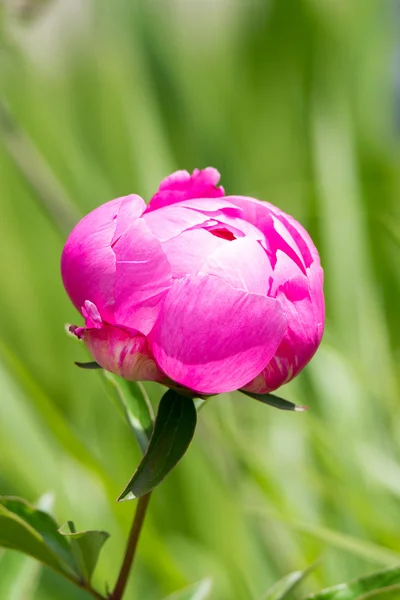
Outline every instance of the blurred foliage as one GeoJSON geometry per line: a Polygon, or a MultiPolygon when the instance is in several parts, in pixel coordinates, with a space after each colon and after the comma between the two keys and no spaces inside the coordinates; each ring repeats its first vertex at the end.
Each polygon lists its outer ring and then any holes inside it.
{"type": "MultiPolygon", "coordinates": [[[[114,502],[140,458],[127,426],[106,395],[101,374],[75,368],[73,360],[89,360],[82,346],[65,336],[64,323],[80,321],[62,288],[58,265],[64,238],[79,216],[112,197],[138,192],[148,200],[162,178],[176,168],[218,167],[226,192],[265,198],[294,215],[309,229],[321,252],[326,277],[327,331],[320,351],[302,375],[278,393],[312,409],[304,414],[277,411],[238,394],[215,397],[199,414],[199,426],[187,456],[154,495],[127,597],[156,600],[208,577],[214,580],[213,600],[259,599],[276,580],[323,558],[293,598],[400,562],[399,338],[400,146],[398,125],[395,2],[376,0],[90,0],[4,1],[0,6],[0,196],[1,200],[0,271],[0,493],[20,495],[33,502],[46,491],[54,492],[57,522],[73,519],[80,529],[105,529],[112,533],[94,576],[96,584],[115,581],[134,504],[114,502]]],[[[10,551],[0,555],[0,597],[4,600],[85,600],[85,593],[73,589],[57,575],[10,551]]],[[[155,404],[163,391],[155,385],[145,385],[155,404]]]]}

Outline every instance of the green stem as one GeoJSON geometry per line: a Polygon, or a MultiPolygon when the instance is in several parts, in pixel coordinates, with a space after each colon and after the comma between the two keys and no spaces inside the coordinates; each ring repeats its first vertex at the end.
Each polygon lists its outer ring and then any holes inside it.
{"type": "Polygon", "coordinates": [[[151,491],[149,493],[139,498],[137,507],[128,540],[123,561],[115,587],[110,597],[110,600],[121,600],[125,590],[133,562],[140,534],[146,514],[151,494],[151,491]]]}

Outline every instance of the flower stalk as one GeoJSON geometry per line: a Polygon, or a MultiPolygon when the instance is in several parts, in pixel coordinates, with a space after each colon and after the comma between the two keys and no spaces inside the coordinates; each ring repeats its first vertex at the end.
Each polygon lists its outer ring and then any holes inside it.
{"type": "Polygon", "coordinates": [[[121,600],[123,597],[130,573],[134,559],[138,542],[146,514],[151,494],[150,492],[139,498],[131,529],[129,535],[123,560],[116,584],[113,591],[110,596],[110,600],[121,600]]]}

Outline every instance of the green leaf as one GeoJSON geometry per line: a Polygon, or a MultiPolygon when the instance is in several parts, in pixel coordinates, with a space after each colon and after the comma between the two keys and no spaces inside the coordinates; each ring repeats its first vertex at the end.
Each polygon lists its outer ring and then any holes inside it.
{"type": "MultiPolygon", "coordinates": [[[[34,600],[42,573],[43,564],[29,556],[18,552],[2,552],[0,555],[0,572],[2,575],[0,578],[0,598],[10,600],[34,600]]],[[[54,499],[52,493],[44,493],[34,505],[41,510],[48,512],[53,507],[54,499]]]]}
{"type": "Polygon", "coordinates": [[[85,581],[90,582],[99,557],[100,552],[104,544],[109,537],[108,533],[104,531],[92,531],[76,532],[73,522],[69,521],[58,531],[69,540],[72,552],[80,572],[84,576],[85,581]]]}
{"type": "Polygon", "coordinates": [[[30,556],[45,564],[80,585],[89,584],[101,549],[104,543],[109,536],[106,532],[99,531],[75,532],[73,523],[69,523],[65,533],[60,531],[56,523],[50,515],[32,506],[24,500],[12,497],[0,497],[0,546],[18,551],[30,556]]]}
{"type": "Polygon", "coordinates": [[[295,404],[282,398],[272,394],[258,394],[241,390],[244,394],[254,399],[263,403],[282,410],[301,412],[308,410],[308,407],[295,404]]]}
{"type": "Polygon", "coordinates": [[[168,390],[161,399],[153,431],[147,451],[137,469],[124,490],[119,497],[118,501],[127,500],[142,496],[149,492],[158,485],[175,466],[185,453],[193,436],[196,427],[197,415],[193,399],[189,397],[185,397],[172,390],[168,390]]]}
{"type": "Polygon", "coordinates": [[[174,593],[168,596],[165,600],[209,600],[212,589],[212,579],[206,579],[194,585],[174,593]]]}
{"type": "Polygon", "coordinates": [[[381,594],[383,600],[391,600],[400,598],[400,566],[395,568],[387,569],[359,579],[346,584],[342,584],[323,590],[319,593],[308,596],[305,600],[367,600],[371,599],[378,600],[381,594]],[[389,595],[393,590],[395,595],[389,595]]]}
{"type": "Polygon", "coordinates": [[[57,525],[50,515],[34,508],[22,499],[11,497],[0,497],[0,546],[19,551],[25,554],[29,555],[59,572],[76,581],[81,579],[71,548],[66,538],[59,533],[57,525]]]}
{"type": "Polygon", "coordinates": [[[81,362],[75,361],[75,365],[82,369],[91,370],[95,370],[103,368],[95,361],[89,362],[81,362]]]}
{"type": "Polygon", "coordinates": [[[290,598],[289,594],[298,586],[300,582],[304,580],[315,567],[315,564],[307,568],[307,569],[295,571],[285,576],[281,579],[272,585],[263,598],[263,600],[289,600],[290,598]]]}
{"type": "Polygon", "coordinates": [[[152,433],[154,417],[151,405],[144,388],[141,383],[127,381],[107,371],[103,370],[106,387],[108,393],[118,405],[124,417],[130,426],[135,437],[143,453],[147,450],[152,433]]]}

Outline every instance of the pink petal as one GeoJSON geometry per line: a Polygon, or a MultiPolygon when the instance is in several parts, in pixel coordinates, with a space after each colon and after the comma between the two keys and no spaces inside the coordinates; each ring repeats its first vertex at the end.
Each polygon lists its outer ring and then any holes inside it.
{"type": "Polygon", "coordinates": [[[270,285],[270,278],[272,275],[272,267],[265,251],[258,242],[248,238],[241,238],[228,242],[214,251],[207,259],[199,271],[203,274],[213,275],[230,284],[232,287],[255,293],[267,295],[270,285]]]}
{"type": "Polygon", "coordinates": [[[169,262],[171,266],[173,278],[180,278],[188,274],[197,273],[200,269],[207,257],[215,250],[230,242],[213,235],[208,231],[201,229],[192,229],[185,231],[176,237],[162,243],[162,247],[167,256],[169,262]]]}
{"type": "Polygon", "coordinates": [[[71,233],[64,247],[61,262],[61,268],[64,285],[69,296],[76,308],[80,311],[86,300],[93,302],[98,307],[103,319],[113,323],[114,303],[115,257],[111,244],[117,225],[116,219],[122,203],[130,205],[136,214],[140,214],[145,208],[144,202],[140,197],[133,195],[115,199],[100,206],[84,217],[76,226],[71,233]]]}
{"type": "Polygon", "coordinates": [[[290,256],[281,250],[277,250],[276,253],[271,287],[269,296],[276,297],[280,288],[288,281],[294,278],[302,277],[305,281],[305,285],[308,286],[307,274],[305,272],[304,266],[298,262],[294,262],[290,256]]]}
{"type": "Polygon", "coordinates": [[[214,225],[218,224],[218,219],[222,218],[226,213],[231,215],[240,214],[240,210],[231,203],[227,202],[224,198],[213,199],[207,198],[205,199],[194,199],[185,201],[162,207],[151,212],[147,212],[142,216],[149,228],[160,241],[164,242],[172,238],[177,236],[187,229],[202,227],[206,226],[210,220],[214,225]]]}
{"type": "Polygon", "coordinates": [[[273,210],[275,207],[267,202],[262,201],[246,196],[226,196],[227,200],[241,209],[241,218],[257,227],[260,231],[264,232],[270,228],[271,220],[271,215],[275,214],[273,210]]]}
{"type": "Polygon", "coordinates": [[[171,282],[171,269],[167,258],[159,242],[146,225],[145,221],[141,218],[131,222],[128,228],[114,244],[113,249],[116,259],[115,298],[115,320],[116,324],[135,329],[146,335],[152,328],[156,320],[163,300],[169,289],[171,282]]]}
{"type": "Polygon", "coordinates": [[[145,206],[144,201],[138,196],[132,194],[123,198],[118,212],[117,223],[112,242],[113,246],[119,238],[126,232],[132,222],[139,218],[143,214],[145,206]],[[140,202],[137,201],[139,198],[140,202]]]}
{"type": "MultiPolygon", "coordinates": [[[[197,192],[201,191],[201,196],[193,196],[187,195],[186,198],[195,197],[208,197],[202,194],[210,187],[215,188],[220,179],[220,174],[214,167],[208,167],[202,170],[194,169],[192,176],[185,170],[176,171],[167,177],[160,183],[159,190],[160,191],[170,190],[187,192],[196,190],[197,192]]],[[[221,195],[221,188],[217,189],[211,189],[213,196],[221,195]]]]}
{"type": "Polygon", "coordinates": [[[247,220],[263,232],[267,249],[274,269],[270,294],[278,299],[288,319],[287,331],[274,357],[263,371],[243,389],[255,392],[264,393],[271,391],[292,379],[309,361],[317,349],[322,337],[324,324],[323,272],[321,268],[318,252],[310,237],[303,227],[292,217],[271,204],[247,197],[234,196],[226,198],[242,209],[242,218],[247,220]]]}
{"type": "MultiPolygon", "coordinates": [[[[274,390],[291,380],[305,367],[315,353],[320,343],[323,334],[324,324],[324,316],[311,294],[311,290],[307,278],[301,275],[285,283],[279,291],[277,297],[287,317],[288,326],[285,334],[274,357],[260,375],[243,389],[258,393],[266,393],[274,390]]],[[[319,292],[323,302],[322,287],[319,292]]]]}
{"type": "Polygon", "coordinates": [[[85,324],[86,328],[93,328],[98,329],[102,327],[103,323],[102,319],[96,305],[89,301],[85,301],[85,302],[81,309],[82,314],[85,319],[85,324]]]}
{"type": "Polygon", "coordinates": [[[150,351],[145,337],[137,332],[129,332],[114,326],[105,324],[99,329],[85,329],[83,337],[85,343],[93,357],[103,368],[128,380],[145,381],[165,381],[166,377],[158,368],[150,351]]]}
{"type": "Polygon", "coordinates": [[[222,393],[238,389],[256,376],[272,358],[284,334],[286,327],[286,320],[279,303],[274,299],[261,295],[248,293],[234,288],[216,277],[197,275],[174,281],[149,339],[150,345],[158,365],[171,379],[187,387],[206,394],[222,393]]]}
{"type": "Polygon", "coordinates": [[[325,303],[323,290],[324,274],[323,270],[318,261],[315,261],[308,270],[308,276],[310,283],[310,291],[314,308],[316,321],[321,324],[323,329],[325,318],[325,303]]]}
{"type": "MultiPolygon", "coordinates": [[[[296,256],[291,255],[296,262],[297,257],[308,268],[312,261],[320,263],[318,252],[308,233],[293,217],[285,213],[275,206],[270,203],[249,197],[241,196],[227,196],[226,199],[233,204],[242,209],[242,218],[255,226],[264,233],[267,241],[271,235],[271,218],[272,218],[275,230],[279,235],[293,251],[296,256]],[[284,227],[280,227],[281,222],[284,227]]],[[[281,240],[279,246],[283,250],[281,240]]]]}
{"type": "MultiPolygon", "coordinates": [[[[241,216],[230,214],[226,210],[213,218],[218,219],[218,224],[216,228],[224,227],[234,234],[234,238],[247,237],[257,241],[262,241],[265,245],[265,236],[257,227],[241,218],[241,216]]],[[[211,232],[214,227],[208,227],[211,232]]]]}
{"type": "Polygon", "coordinates": [[[176,237],[186,230],[193,228],[197,226],[201,226],[210,220],[209,215],[176,205],[161,208],[152,212],[144,214],[142,218],[151,232],[152,232],[161,243],[176,237]]]}
{"type": "Polygon", "coordinates": [[[202,170],[194,169],[192,176],[186,171],[178,171],[172,174],[162,181],[160,185],[159,190],[153,197],[148,205],[147,212],[191,198],[216,198],[224,195],[224,189],[216,186],[221,176],[216,169],[209,167],[202,170]]]}
{"type": "Polygon", "coordinates": [[[270,228],[268,235],[266,235],[267,241],[267,247],[276,255],[279,251],[283,251],[301,270],[306,275],[306,266],[304,262],[303,257],[295,241],[283,223],[278,217],[272,216],[272,221],[273,227],[270,228]]]}
{"type": "Polygon", "coordinates": [[[301,252],[307,268],[310,266],[311,261],[320,265],[320,259],[318,251],[313,242],[309,234],[303,226],[290,215],[281,211],[275,207],[274,208],[279,218],[285,225],[290,232],[292,236],[296,241],[297,245],[301,252]]]}
{"type": "Polygon", "coordinates": [[[224,197],[220,198],[196,198],[183,200],[177,203],[180,207],[190,208],[203,213],[214,213],[222,211],[233,216],[240,216],[242,211],[234,204],[230,202],[224,197]]]}

